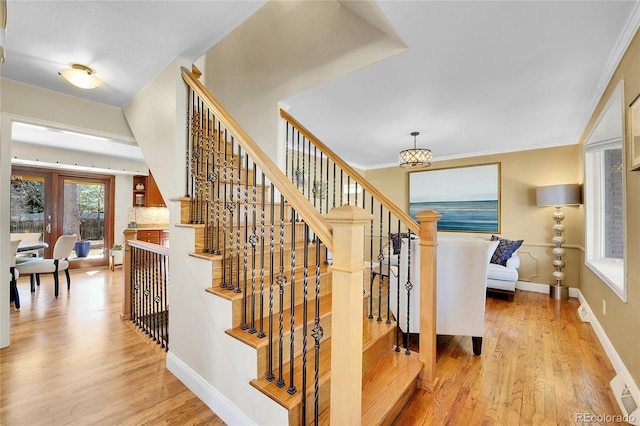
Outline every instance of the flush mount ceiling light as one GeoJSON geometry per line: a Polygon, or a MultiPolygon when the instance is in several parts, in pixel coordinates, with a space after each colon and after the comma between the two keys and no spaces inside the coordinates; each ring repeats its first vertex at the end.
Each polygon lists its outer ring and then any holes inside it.
{"type": "Polygon", "coordinates": [[[404,168],[423,167],[431,166],[432,156],[431,150],[427,149],[417,148],[416,145],[416,138],[419,132],[412,132],[411,134],[414,138],[414,147],[411,149],[404,150],[400,152],[399,157],[399,166],[404,168]]]}
{"type": "Polygon", "coordinates": [[[68,82],[77,87],[85,89],[92,89],[97,87],[101,84],[101,80],[94,75],[92,69],[84,65],[78,64],[72,64],[71,68],[66,68],[59,72],[59,75],[63,76],[68,82]]]}

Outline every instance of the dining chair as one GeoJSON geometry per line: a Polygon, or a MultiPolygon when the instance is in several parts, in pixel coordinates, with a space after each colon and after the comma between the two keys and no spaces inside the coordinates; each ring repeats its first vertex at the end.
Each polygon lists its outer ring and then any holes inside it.
{"type": "Polygon", "coordinates": [[[17,280],[19,276],[19,272],[16,268],[16,256],[17,250],[21,240],[10,240],[10,271],[11,275],[10,288],[10,302],[13,301],[15,305],[15,309],[18,310],[20,309],[20,303],[19,294],[17,288],[17,280]]]}
{"type": "MultiPolygon", "coordinates": [[[[74,247],[77,236],[75,235],[63,235],[58,238],[54,246],[52,259],[47,259],[35,258],[26,262],[20,263],[16,266],[20,274],[28,274],[35,275],[36,282],[39,286],[40,280],[39,275],[42,273],[53,273],[54,279],[54,292],[56,299],[59,294],[59,279],[58,275],[60,271],[64,271],[67,279],[67,289],[70,290],[70,277],[68,269],[69,265],[68,259],[74,247]]],[[[32,290],[34,292],[33,283],[32,279],[32,290]]]]}

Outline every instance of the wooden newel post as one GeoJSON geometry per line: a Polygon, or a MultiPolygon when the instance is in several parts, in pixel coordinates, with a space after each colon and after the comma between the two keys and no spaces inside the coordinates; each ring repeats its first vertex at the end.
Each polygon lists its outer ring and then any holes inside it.
{"type": "Polygon", "coordinates": [[[365,226],[369,224],[374,217],[361,208],[353,206],[343,206],[330,211],[324,218],[333,226],[332,302],[331,351],[331,368],[330,423],[334,425],[361,425],[362,378],[363,322],[364,236],[365,226]]]}
{"type": "Polygon", "coordinates": [[[131,319],[131,271],[132,267],[131,260],[131,247],[128,242],[137,238],[137,229],[127,229],[123,231],[124,235],[124,247],[123,268],[122,268],[124,276],[123,283],[123,292],[122,307],[120,316],[122,320],[127,320],[131,319]]]}
{"type": "Polygon", "coordinates": [[[416,218],[420,223],[420,250],[421,254],[420,263],[420,331],[419,352],[423,367],[420,378],[420,388],[433,392],[438,380],[436,376],[436,311],[437,297],[436,293],[437,273],[437,223],[441,215],[433,211],[428,210],[417,214],[416,218]]]}

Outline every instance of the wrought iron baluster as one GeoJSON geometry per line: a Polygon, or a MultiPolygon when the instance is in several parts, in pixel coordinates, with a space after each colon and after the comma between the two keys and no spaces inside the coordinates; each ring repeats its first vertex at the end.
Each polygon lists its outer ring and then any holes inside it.
{"type": "Polygon", "coordinates": [[[203,178],[204,179],[205,197],[204,208],[205,206],[204,221],[204,252],[209,253],[211,252],[211,243],[209,231],[209,224],[210,217],[209,213],[210,199],[211,175],[210,166],[212,166],[210,163],[211,141],[210,134],[211,128],[210,126],[211,114],[209,109],[207,109],[207,123],[205,143],[205,172],[203,178]]]}
{"type": "Polygon", "coordinates": [[[333,163],[333,206],[331,207],[335,208],[336,206],[336,165],[337,164],[333,163]]]}
{"type": "Polygon", "coordinates": [[[296,388],[294,384],[294,371],[295,349],[295,306],[296,254],[296,218],[297,214],[292,206],[291,211],[291,272],[290,295],[290,343],[289,354],[290,358],[289,362],[290,378],[290,384],[287,392],[292,395],[296,393],[296,388]]]}
{"type": "Polygon", "coordinates": [[[315,295],[315,302],[314,325],[312,332],[312,336],[314,339],[314,356],[315,360],[314,371],[314,424],[318,425],[319,413],[319,381],[320,359],[320,343],[323,336],[323,329],[320,322],[320,247],[320,241],[318,237],[316,240],[316,272],[315,295]]]}
{"type": "MultiPolygon", "coordinates": [[[[255,334],[257,331],[255,324],[256,306],[256,245],[258,244],[259,240],[256,227],[256,211],[257,197],[256,164],[253,162],[252,193],[252,232],[249,241],[252,247],[251,249],[252,253],[251,270],[251,326],[248,333],[255,334]]],[[[247,186],[249,181],[249,176],[248,159],[247,162],[246,177],[245,179],[247,186]]]]}
{"type": "MultiPolygon", "coordinates": [[[[264,295],[265,273],[264,256],[265,258],[265,183],[266,185],[264,173],[261,173],[261,191],[260,232],[261,253],[260,258],[260,304],[259,302],[260,310],[259,318],[260,324],[260,329],[257,336],[263,339],[266,335],[264,329],[264,295]]],[[[254,168],[254,174],[255,172],[255,166],[254,168]]]]}
{"type": "Polygon", "coordinates": [[[220,183],[221,170],[222,166],[221,149],[220,144],[222,135],[221,126],[219,120],[217,120],[217,127],[215,130],[215,153],[214,151],[215,159],[215,168],[211,183],[214,185],[212,198],[215,197],[215,212],[213,204],[211,209],[212,221],[212,229],[213,249],[212,253],[216,255],[220,255],[220,208],[221,204],[220,195],[220,187],[224,182],[220,183]]]}
{"type": "Polygon", "coordinates": [[[323,171],[324,157],[322,152],[320,152],[320,169],[319,173],[320,177],[319,183],[320,181],[319,195],[318,193],[319,201],[319,206],[318,210],[322,213],[323,213],[323,198],[327,195],[326,192],[325,187],[326,183],[323,180],[323,171]]]}
{"type": "MultiPolygon", "coordinates": [[[[303,325],[302,332],[302,381],[301,385],[302,391],[301,399],[302,415],[302,420],[301,424],[306,425],[307,397],[307,351],[308,329],[307,325],[308,321],[308,309],[307,305],[308,301],[308,278],[309,256],[309,245],[305,237],[305,242],[303,252],[303,304],[302,321],[303,325]]],[[[309,226],[305,221],[304,228],[304,236],[309,235],[309,226]]]]}
{"type": "Polygon", "coordinates": [[[297,136],[296,159],[296,169],[294,175],[295,182],[296,186],[296,188],[300,189],[301,176],[300,163],[300,134],[298,131],[296,135],[297,136]]]}
{"type": "MultiPolygon", "coordinates": [[[[308,167],[309,171],[307,174],[307,198],[310,202],[313,195],[311,192],[311,184],[316,180],[311,178],[311,142],[308,138],[307,141],[307,169],[308,167]]],[[[314,206],[315,204],[315,199],[314,201],[314,206]]],[[[315,174],[314,177],[315,179],[315,174]]]]}
{"type": "Polygon", "coordinates": [[[344,193],[343,174],[343,171],[340,167],[339,173],[340,177],[340,187],[339,185],[340,190],[339,195],[340,193],[339,202],[339,206],[343,206],[344,205],[343,201],[344,193]]]}
{"type": "MultiPolygon", "coordinates": [[[[390,238],[391,230],[391,211],[388,211],[387,230],[387,267],[391,275],[391,267],[390,269],[391,258],[394,254],[392,243],[390,238]]],[[[386,305],[387,311],[387,317],[386,324],[392,324],[390,319],[391,315],[390,310],[390,301],[391,287],[390,274],[389,277],[387,291],[387,301],[386,305]]],[[[381,239],[382,237],[382,223],[381,225],[381,239]]]]}
{"type": "Polygon", "coordinates": [[[274,260],[275,254],[274,250],[275,230],[275,192],[273,183],[270,184],[270,216],[271,220],[270,227],[270,265],[269,274],[270,278],[269,297],[269,326],[268,349],[268,369],[267,380],[271,381],[275,380],[275,376],[273,372],[273,317],[274,313],[273,310],[274,288],[274,260]]]}
{"type": "MultiPolygon", "coordinates": [[[[377,321],[382,321],[382,293],[383,281],[384,273],[383,275],[384,261],[384,256],[382,252],[382,230],[383,206],[380,202],[379,216],[380,214],[379,227],[380,231],[379,240],[379,253],[377,257],[379,265],[380,271],[379,277],[378,296],[378,314],[377,321]]],[[[387,267],[386,271],[387,281],[389,285],[389,277],[391,273],[389,265],[386,265],[387,267]]],[[[373,237],[373,219],[371,225],[371,231],[373,237]]],[[[372,199],[372,214],[373,212],[373,197],[372,199]]],[[[371,255],[373,258],[373,248],[371,251],[371,255]]]]}
{"type": "MultiPolygon", "coordinates": [[[[248,246],[249,242],[248,225],[248,209],[249,205],[248,194],[248,177],[246,173],[248,172],[248,156],[245,155],[245,166],[244,164],[245,175],[243,203],[244,219],[243,230],[244,228],[243,247],[243,279],[242,283],[243,303],[243,319],[241,329],[245,330],[249,330],[248,319],[248,301],[249,295],[247,291],[248,270],[248,246]]],[[[242,169],[239,167],[238,178],[238,198],[240,198],[240,194],[242,169]]],[[[240,219],[238,216],[238,246],[240,246],[240,219]]],[[[242,162],[242,157],[240,157],[240,165],[242,162]]],[[[239,283],[237,287],[241,287],[239,283]]]]}
{"type": "MultiPolygon", "coordinates": [[[[241,216],[238,209],[238,213],[236,216],[236,273],[235,281],[236,285],[234,292],[238,293],[242,292],[240,273],[241,229],[241,216]]],[[[237,167],[238,167],[236,191],[237,191],[236,206],[239,210],[242,200],[241,195],[241,178],[242,156],[242,148],[238,143],[238,156],[237,167]]],[[[244,255],[245,265],[246,263],[246,248],[245,246],[244,255]]],[[[245,287],[246,285],[246,270],[245,272],[245,287]]],[[[246,320],[246,310],[245,312],[245,322],[246,320]]],[[[246,290],[244,297],[246,297],[246,290]]]]}
{"type": "Polygon", "coordinates": [[[166,349],[168,346],[168,314],[166,310],[166,298],[167,272],[166,268],[167,266],[166,259],[167,261],[167,256],[161,256],[160,260],[161,264],[161,282],[159,302],[160,321],[161,331],[161,346],[166,349]]]}
{"type": "Polygon", "coordinates": [[[278,387],[285,387],[285,382],[283,378],[283,359],[284,339],[283,335],[284,329],[284,292],[287,279],[284,273],[284,222],[284,207],[285,201],[282,195],[280,197],[280,241],[279,272],[277,281],[279,288],[279,324],[278,328],[279,336],[278,348],[279,376],[277,383],[276,383],[278,387]]]}
{"type": "Polygon", "coordinates": [[[150,335],[148,320],[150,315],[149,296],[150,274],[149,263],[150,265],[149,252],[144,250],[145,258],[145,269],[144,289],[143,293],[144,297],[144,306],[143,310],[144,315],[145,331],[148,336],[150,335]]]}
{"type": "Polygon", "coordinates": [[[130,273],[130,277],[133,288],[131,293],[130,300],[130,304],[132,313],[131,320],[132,322],[137,323],[138,309],[137,303],[139,292],[139,283],[137,275],[138,271],[138,264],[136,248],[132,246],[131,251],[131,258],[132,268],[130,273]]]}
{"type": "Polygon", "coordinates": [[[289,134],[290,128],[293,128],[288,121],[285,120],[285,172],[285,176],[289,177],[289,166],[288,162],[289,154],[289,134]]]}
{"type": "Polygon", "coordinates": [[[308,198],[308,192],[305,193],[305,190],[308,179],[308,176],[306,172],[305,162],[306,158],[305,141],[306,138],[303,135],[302,142],[302,163],[301,176],[299,188],[301,190],[302,194],[307,196],[307,200],[308,198]]]}
{"type": "MultiPolygon", "coordinates": [[[[397,307],[396,308],[397,315],[396,322],[397,320],[396,333],[396,344],[395,351],[400,353],[400,347],[399,336],[401,332],[400,323],[400,314],[401,316],[400,309],[400,274],[397,281],[396,296],[397,307]]],[[[401,222],[398,219],[397,226],[397,230],[399,241],[401,244],[400,233],[401,222]]]]}
{"type": "Polygon", "coordinates": [[[314,207],[317,207],[317,199],[319,196],[319,192],[320,188],[317,186],[320,184],[317,179],[317,148],[314,144],[314,152],[313,157],[314,161],[313,178],[313,185],[312,189],[313,203],[314,207]]]}
{"type": "Polygon", "coordinates": [[[155,300],[156,270],[156,256],[154,252],[149,252],[149,257],[151,262],[149,270],[149,314],[148,318],[149,324],[149,329],[150,335],[152,340],[156,341],[156,326],[157,328],[156,319],[155,300]]]}
{"type": "MultiPolygon", "coordinates": [[[[192,135],[191,137],[192,129],[193,103],[194,94],[190,86],[187,86],[187,104],[186,115],[187,113],[186,122],[187,132],[185,152],[185,165],[186,169],[185,178],[185,197],[190,198],[191,193],[189,189],[189,184],[192,179],[192,175],[190,165],[190,148],[192,141],[192,135]]],[[[189,215],[189,219],[191,222],[191,202],[189,205],[190,209],[189,215]]]]}
{"type": "Polygon", "coordinates": [[[229,186],[229,199],[227,202],[227,208],[230,214],[229,217],[229,258],[228,262],[229,270],[227,289],[234,290],[234,259],[237,254],[235,251],[234,239],[235,211],[237,207],[234,198],[234,170],[236,165],[235,150],[235,145],[233,136],[231,136],[231,145],[230,149],[232,155],[230,160],[231,164],[230,169],[230,175],[229,182],[224,186],[229,186]]]}
{"type": "Polygon", "coordinates": [[[407,281],[405,284],[405,288],[407,292],[407,323],[406,327],[407,329],[405,337],[405,354],[410,355],[409,346],[410,324],[410,308],[411,303],[409,303],[412,289],[414,284],[411,283],[412,251],[412,233],[410,229],[408,232],[408,258],[407,281]]]}
{"type": "Polygon", "coordinates": [[[355,186],[354,201],[354,205],[357,206],[358,204],[358,195],[359,185],[356,181],[355,186]]]}
{"type": "Polygon", "coordinates": [[[204,224],[204,202],[205,204],[204,196],[204,176],[207,174],[204,170],[205,149],[207,125],[207,118],[204,112],[208,113],[208,109],[202,101],[201,122],[199,136],[199,145],[198,166],[198,179],[197,179],[199,188],[198,219],[198,224],[204,224]]]}
{"type": "MultiPolygon", "coordinates": [[[[370,273],[369,282],[370,283],[369,290],[369,308],[368,319],[373,319],[373,286],[375,278],[375,273],[373,264],[371,263],[369,269],[369,275],[370,273]]],[[[373,221],[371,221],[370,228],[370,233],[372,239],[373,237],[373,221]]],[[[373,214],[373,198],[370,208],[370,213],[373,214]]],[[[371,251],[370,256],[371,261],[373,260],[372,251],[372,244],[370,250],[371,251]]],[[[378,267],[378,268],[381,273],[380,266],[378,267]]]]}
{"type": "Polygon", "coordinates": [[[220,184],[223,188],[223,197],[222,201],[224,206],[223,216],[222,231],[223,235],[222,242],[222,278],[221,289],[229,289],[233,287],[229,280],[230,276],[227,270],[227,264],[232,262],[227,260],[227,236],[228,228],[227,223],[228,215],[230,215],[230,211],[229,207],[232,205],[227,199],[227,189],[228,183],[227,179],[228,163],[228,145],[226,129],[224,129],[224,145],[223,168],[223,180],[220,184]]]}
{"type": "Polygon", "coordinates": [[[196,136],[196,145],[193,152],[193,160],[195,172],[195,190],[194,197],[195,203],[194,207],[195,213],[195,219],[194,223],[199,224],[201,219],[199,215],[200,211],[201,194],[200,191],[201,187],[200,174],[200,162],[199,160],[201,153],[202,125],[202,107],[203,109],[202,101],[198,98],[198,124],[196,136]]]}

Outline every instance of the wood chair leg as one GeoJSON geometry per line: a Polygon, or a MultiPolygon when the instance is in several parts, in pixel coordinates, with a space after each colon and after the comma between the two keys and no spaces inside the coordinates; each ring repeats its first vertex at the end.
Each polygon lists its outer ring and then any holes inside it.
{"type": "Polygon", "coordinates": [[[36,274],[32,274],[34,273],[30,274],[30,290],[31,292],[35,292],[36,280],[36,274]]]}
{"type": "Polygon", "coordinates": [[[482,347],[482,337],[478,337],[472,336],[472,343],[474,355],[481,355],[482,347]]]}

